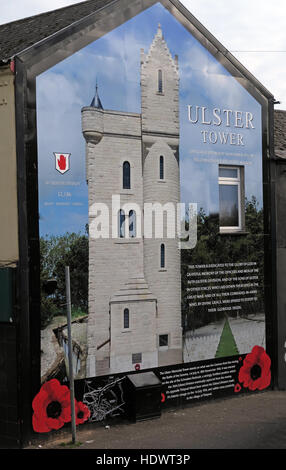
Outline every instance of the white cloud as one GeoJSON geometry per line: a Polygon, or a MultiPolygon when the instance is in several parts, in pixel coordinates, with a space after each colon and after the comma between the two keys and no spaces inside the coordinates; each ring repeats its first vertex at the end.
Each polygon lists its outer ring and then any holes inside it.
{"type": "Polygon", "coordinates": [[[203,0],[183,0],[182,2],[191,12],[246,68],[274,95],[276,99],[283,103],[275,108],[286,109],[286,87],[284,78],[286,71],[286,41],[285,18],[285,0],[276,0],[270,4],[267,0],[242,0],[238,2],[234,0],[203,0]],[[237,51],[248,51],[246,52],[235,52],[237,51]]]}
{"type": "Polygon", "coordinates": [[[4,24],[13,21],[23,18],[36,15],[47,11],[51,11],[57,9],[77,3],[80,1],[66,0],[10,0],[7,3],[5,0],[1,0],[1,11],[0,24],[4,24]]]}

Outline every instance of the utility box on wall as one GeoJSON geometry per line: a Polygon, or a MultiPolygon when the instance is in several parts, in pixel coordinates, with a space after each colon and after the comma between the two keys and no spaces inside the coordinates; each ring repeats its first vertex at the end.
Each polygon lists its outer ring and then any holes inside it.
{"type": "Polygon", "coordinates": [[[0,323],[5,322],[11,322],[13,315],[13,295],[14,279],[15,269],[11,268],[0,268],[0,323]]]}
{"type": "Polygon", "coordinates": [[[154,418],[157,418],[161,416],[161,380],[152,372],[144,372],[140,373],[127,375],[125,384],[126,392],[127,416],[133,421],[141,421],[154,418]]]}

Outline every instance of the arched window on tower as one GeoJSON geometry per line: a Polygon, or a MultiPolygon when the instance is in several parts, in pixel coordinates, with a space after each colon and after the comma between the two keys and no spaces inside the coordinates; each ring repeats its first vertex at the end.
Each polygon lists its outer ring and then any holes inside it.
{"type": "Polygon", "coordinates": [[[129,328],[130,326],[130,320],[129,309],[127,308],[124,309],[123,318],[123,325],[125,329],[129,328]]]}
{"type": "Polygon", "coordinates": [[[134,238],[136,237],[136,213],[134,210],[130,210],[129,213],[129,237],[134,238]]]}
{"type": "Polygon", "coordinates": [[[161,244],[160,249],[160,267],[161,269],[165,268],[165,244],[161,244]]]}
{"type": "Polygon", "coordinates": [[[161,69],[159,69],[158,72],[158,93],[163,93],[163,74],[161,69]]]}
{"type": "Polygon", "coordinates": [[[123,210],[121,208],[118,213],[118,235],[120,238],[124,238],[125,236],[125,214],[123,210]]]}
{"type": "Polygon", "coordinates": [[[159,163],[159,176],[162,181],[164,178],[164,157],[162,156],[160,156],[159,163]]]}
{"type": "Polygon", "coordinates": [[[130,189],[131,187],[131,174],[130,163],[127,161],[126,160],[123,164],[123,189],[130,189]]]}

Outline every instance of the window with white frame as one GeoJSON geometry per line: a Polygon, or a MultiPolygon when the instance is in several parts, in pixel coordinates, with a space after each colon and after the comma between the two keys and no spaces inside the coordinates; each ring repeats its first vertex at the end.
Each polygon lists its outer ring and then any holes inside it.
{"type": "Polygon", "coordinates": [[[243,230],[243,210],[244,206],[243,195],[244,194],[243,187],[243,181],[242,176],[243,174],[242,167],[219,165],[219,218],[220,232],[234,232],[243,230]]]}

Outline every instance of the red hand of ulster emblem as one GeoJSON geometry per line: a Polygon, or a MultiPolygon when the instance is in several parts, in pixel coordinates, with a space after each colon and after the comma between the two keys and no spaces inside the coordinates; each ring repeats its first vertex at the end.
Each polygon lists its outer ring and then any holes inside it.
{"type": "Polygon", "coordinates": [[[64,155],[60,155],[60,158],[58,160],[58,165],[60,170],[65,170],[66,168],[66,157],[64,155]]]}

